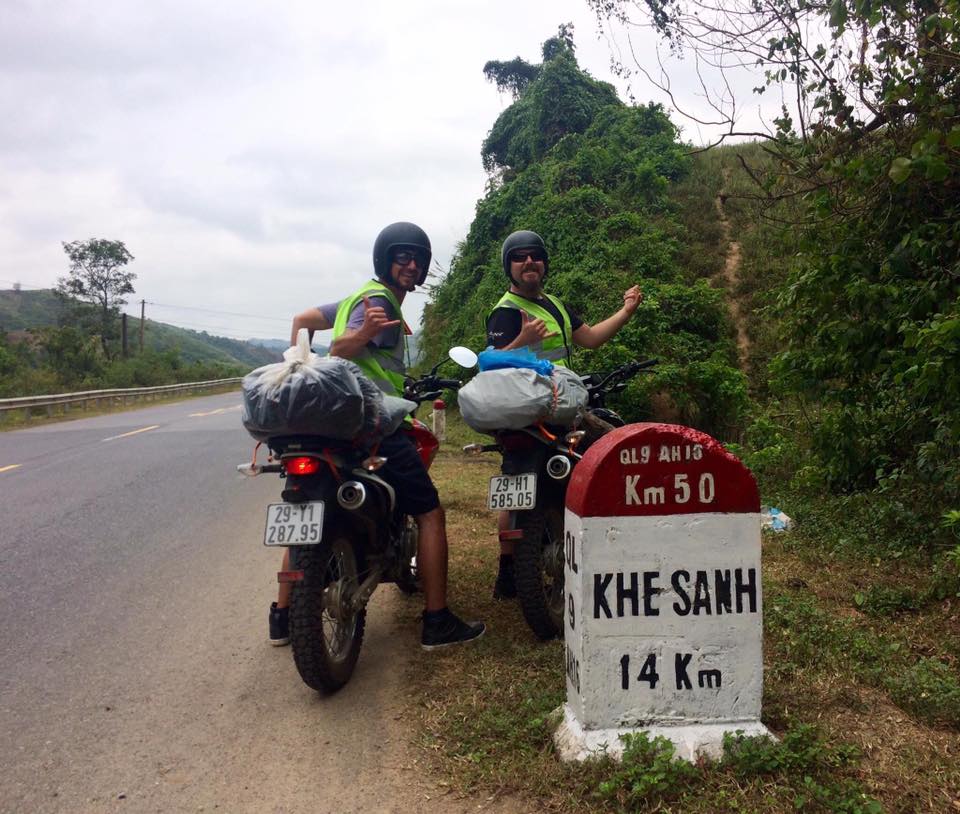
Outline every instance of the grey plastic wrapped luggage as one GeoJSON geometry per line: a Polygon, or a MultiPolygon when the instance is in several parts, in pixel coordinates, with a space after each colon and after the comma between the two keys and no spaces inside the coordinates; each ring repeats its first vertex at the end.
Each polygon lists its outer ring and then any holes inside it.
{"type": "Polygon", "coordinates": [[[474,430],[484,432],[506,429],[519,429],[540,422],[553,425],[567,426],[573,423],[578,413],[587,406],[588,393],[579,376],[569,369],[557,366],[549,377],[528,368],[505,368],[480,372],[458,391],[458,403],[463,420],[474,430]]]}
{"type": "Polygon", "coordinates": [[[415,404],[409,401],[384,395],[354,362],[335,357],[320,357],[310,351],[306,332],[302,331],[297,344],[284,352],[284,363],[268,365],[254,370],[243,379],[243,425],[254,438],[263,441],[280,436],[305,435],[370,444],[395,431],[415,404]]]}

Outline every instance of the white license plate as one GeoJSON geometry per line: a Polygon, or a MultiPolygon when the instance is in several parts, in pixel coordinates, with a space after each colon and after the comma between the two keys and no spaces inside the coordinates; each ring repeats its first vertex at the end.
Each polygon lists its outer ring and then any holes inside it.
{"type": "Polygon", "coordinates": [[[492,510],[526,510],[535,508],[536,502],[536,473],[526,473],[524,474],[492,477],[490,481],[488,499],[488,508],[492,510]]]}
{"type": "Polygon", "coordinates": [[[313,501],[299,504],[285,503],[270,504],[267,508],[267,516],[264,537],[264,545],[273,546],[306,545],[316,544],[321,541],[324,509],[324,501],[313,501]]]}

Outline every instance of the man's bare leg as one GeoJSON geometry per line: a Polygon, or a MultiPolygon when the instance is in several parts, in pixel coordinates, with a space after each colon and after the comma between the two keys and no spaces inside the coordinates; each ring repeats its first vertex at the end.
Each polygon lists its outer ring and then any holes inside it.
{"type": "Polygon", "coordinates": [[[445,516],[443,508],[439,506],[429,512],[415,518],[419,528],[417,566],[425,597],[425,607],[427,611],[437,611],[446,607],[447,603],[446,589],[447,585],[448,549],[445,526],[445,516]]]}

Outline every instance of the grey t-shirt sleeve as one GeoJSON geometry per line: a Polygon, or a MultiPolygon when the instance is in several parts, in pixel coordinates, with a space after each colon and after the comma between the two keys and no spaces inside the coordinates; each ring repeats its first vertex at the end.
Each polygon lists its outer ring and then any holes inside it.
{"type": "MultiPolygon", "coordinates": [[[[384,349],[394,348],[401,339],[401,332],[403,325],[401,320],[401,324],[382,331],[368,343],[384,349]]],[[[356,330],[362,328],[366,307],[362,300],[352,311],[348,319],[347,326],[348,330],[356,330]]],[[[381,306],[390,320],[400,319],[386,297],[372,296],[368,298],[371,306],[381,306]]]]}
{"type": "Polygon", "coordinates": [[[334,325],[337,311],[339,306],[339,302],[335,302],[319,305],[318,309],[321,313],[326,321],[332,326],[334,325]]]}

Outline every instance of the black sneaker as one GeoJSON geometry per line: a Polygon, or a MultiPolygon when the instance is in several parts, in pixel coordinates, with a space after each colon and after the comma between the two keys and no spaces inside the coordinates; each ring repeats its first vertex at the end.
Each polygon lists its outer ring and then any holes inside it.
{"type": "Polygon", "coordinates": [[[517,594],[512,563],[508,566],[501,564],[495,583],[493,590],[493,598],[497,600],[508,600],[516,598],[517,594]]]}
{"type": "Polygon", "coordinates": [[[271,645],[277,646],[281,646],[289,644],[289,608],[278,608],[276,601],[271,604],[269,615],[269,641],[271,645]]]}
{"type": "Polygon", "coordinates": [[[447,609],[439,612],[424,612],[423,617],[423,624],[421,640],[422,648],[428,651],[471,641],[479,638],[485,633],[485,625],[481,622],[465,622],[447,609]]]}

